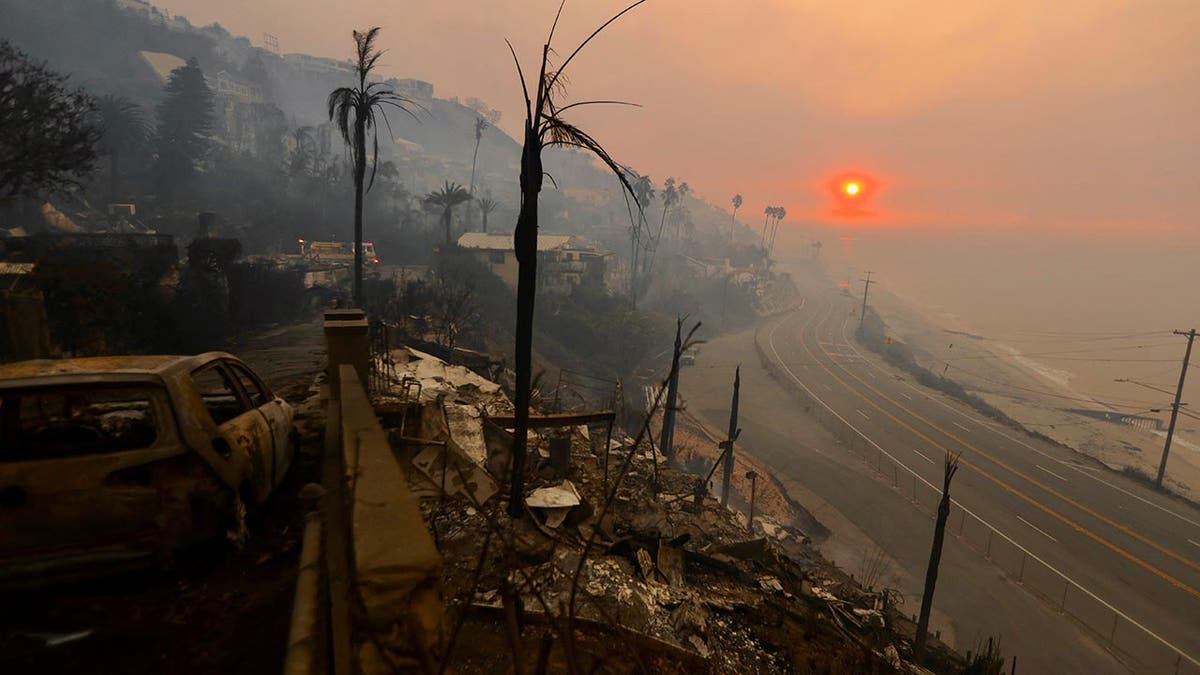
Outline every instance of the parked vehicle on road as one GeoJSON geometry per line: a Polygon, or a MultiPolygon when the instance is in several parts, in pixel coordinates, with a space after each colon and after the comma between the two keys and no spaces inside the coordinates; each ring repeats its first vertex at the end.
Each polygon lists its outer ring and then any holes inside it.
{"type": "Polygon", "coordinates": [[[698,354],[698,348],[693,347],[683,351],[680,355],[680,360],[679,362],[681,366],[690,366],[695,365],[698,354]]]}
{"type": "Polygon", "coordinates": [[[16,581],[93,575],[105,570],[169,559],[178,548],[211,538],[232,528],[244,532],[244,512],[262,504],[283,479],[296,452],[292,406],[272,393],[246,364],[230,354],[214,352],[193,356],[130,356],[28,361],[0,366],[0,580],[16,581]]]}

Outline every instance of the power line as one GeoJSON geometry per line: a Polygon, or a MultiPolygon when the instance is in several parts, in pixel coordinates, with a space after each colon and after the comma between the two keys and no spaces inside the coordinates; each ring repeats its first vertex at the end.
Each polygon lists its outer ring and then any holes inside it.
{"type": "MultiPolygon", "coordinates": [[[[1034,336],[1005,333],[997,333],[984,336],[979,336],[975,339],[993,342],[997,342],[1001,340],[1018,341],[1035,341],[1039,343],[1062,343],[1066,344],[1083,343],[1092,343],[1152,337],[1166,337],[1170,333],[1166,331],[1118,334],[1092,337],[1071,337],[1063,335],[1059,336],[1034,336]]],[[[953,332],[949,334],[959,334],[953,332]]]]}
{"type": "MultiPolygon", "coordinates": [[[[984,350],[979,350],[966,356],[945,357],[940,359],[946,361],[968,359],[1004,358],[1069,355],[1092,353],[1103,353],[1128,350],[1143,349],[1151,349],[1168,346],[1172,343],[1161,343],[1130,345],[1096,348],[1023,353],[1019,351],[1012,355],[998,354],[984,350]]],[[[1174,359],[1163,359],[1167,361],[1174,361],[1174,359]]]]}
{"type": "Polygon", "coordinates": [[[1140,332],[1114,331],[1051,331],[1019,330],[1011,331],[1007,334],[1027,334],[1051,336],[1096,336],[1101,339],[1108,337],[1139,336],[1171,334],[1172,329],[1165,328],[1160,330],[1140,332]]]}
{"type": "Polygon", "coordinates": [[[1110,401],[1103,401],[1093,398],[1085,398],[1069,396],[1042,389],[1026,387],[1005,382],[969,371],[955,365],[956,371],[1004,387],[1071,401],[1099,404],[1115,408],[1123,408],[1128,409],[1135,406],[1156,405],[1151,402],[1119,399],[1126,403],[1118,403],[1110,401]]]}
{"type": "MultiPolygon", "coordinates": [[[[1052,423],[1033,423],[1021,421],[1020,424],[1027,427],[1051,427],[1055,428],[1060,427],[1098,424],[1103,420],[1095,419],[1087,419],[1074,422],[1052,423]]],[[[1160,409],[1149,409],[1147,410],[1125,413],[1130,416],[1137,416],[1152,412],[1158,411],[1160,409]]]]}

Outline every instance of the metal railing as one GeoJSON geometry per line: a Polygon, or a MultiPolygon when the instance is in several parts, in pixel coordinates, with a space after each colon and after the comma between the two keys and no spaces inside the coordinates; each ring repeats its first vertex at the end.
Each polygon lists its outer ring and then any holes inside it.
{"type": "MultiPolygon", "coordinates": [[[[952,515],[947,530],[963,543],[981,554],[1022,587],[1041,597],[1046,603],[1072,618],[1094,635],[1098,642],[1140,673],[1161,673],[1200,675],[1200,661],[1093,593],[974,513],[957,500],[952,501],[958,516],[952,515]]],[[[940,487],[928,482],[848,421],[817,396],[789,369],[767,354],[755,333],[755,347],[761,362],[771,376],[805,401],[805,411],[814,417],[876,471],[878,477],[907,495],[917,509],[931,516],[935,513],[941,496],[940,487]]]]}

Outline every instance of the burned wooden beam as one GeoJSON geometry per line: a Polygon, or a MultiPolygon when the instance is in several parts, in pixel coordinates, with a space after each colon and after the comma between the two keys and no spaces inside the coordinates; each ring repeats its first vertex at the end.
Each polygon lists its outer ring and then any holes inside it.
{"type": "MultiPolygon", "coordinates": [[[[609,423],[615,420],[615,411],[608,410],[580,413],[557,413],[529,416],[529,428],[534,429],[561,428],[574,426],[609,423]]],[[[486,419],[505,429],[515,429],[515,416],[493,416],[486,419]]]]}

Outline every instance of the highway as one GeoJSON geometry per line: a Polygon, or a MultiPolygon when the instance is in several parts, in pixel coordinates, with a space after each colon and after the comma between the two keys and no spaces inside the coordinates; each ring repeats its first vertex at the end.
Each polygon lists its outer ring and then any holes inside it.
{"type": "Polygon", "coordinates": [[[754,336],[719,340],[702,352],[697,372],[685,375],[683,392],[696,413],[710,422],[721,422],[721,390],[696,375],[727,368],[730,359],[743,362],[745,420],[741,444],[771,464],[781,478],[787,477],[824,500],[902,564],[911,578],[922,578],[932,529],[931,518],[947,452],[961,455],[961,467],[953,483],[948,553],[935,602],[963,634],[999,634],[1026,665],[1019,672],[1121,671],[1115,653],[1130,672],[1200,672],[1200,512],[1102,468],[1075,453],[993,421],[949,397],[919,385],[863,347],[854,337],[859,300],[814,282],[798,309],[764,323],[754,336]],[[806,407],[837,431],[823,439],[800,423],[795,412],[806,407]],[[761,354],[768,358],[774,378],[745,366],[761,354]]]}

